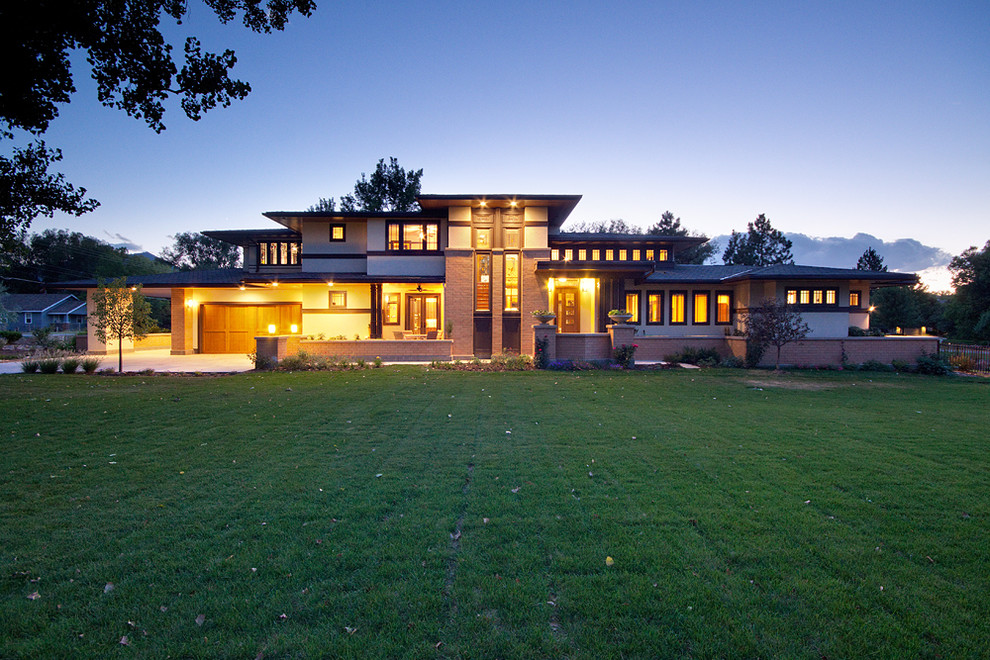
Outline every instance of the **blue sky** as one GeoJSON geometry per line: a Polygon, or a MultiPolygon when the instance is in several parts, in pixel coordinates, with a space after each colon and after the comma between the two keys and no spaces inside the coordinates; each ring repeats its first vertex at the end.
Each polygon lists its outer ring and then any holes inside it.
{"type": "Polygon", "coordinates": [[[571,219],[585,221],[618,218],[646,226],[670,208],[688,228],[714,236],[742,229],[761,212],[780,230],[816,236],[849,236],[863,231],[886,241],[909,238],[956,254],[990,236],[990,2],[683,2],[463,3],[323,2],[311,19],[295,18],[283,34],[257,35],[234,23],[222,27],[206,7],[193,0],[191,18],[168,32],[179,38],[195,33],[211,49],[233,48],[239,57],[235,73],[254,87],[249,98],[192,123],[173,105],[160,136],[135,119],[99,105],[86,69],[75,67],[78,92],[45,137],[64,151],[63,172],[102,202],[100,210],[81,218],[38,219],[31,229],[66,228],[156,252],[178,231],[268,226],[263,211],[303,209],[322,196],[341,196],[382,157],[396,156],[405,168],[424,168],[424,193],[548,193],[585,195],[571,219]]]}

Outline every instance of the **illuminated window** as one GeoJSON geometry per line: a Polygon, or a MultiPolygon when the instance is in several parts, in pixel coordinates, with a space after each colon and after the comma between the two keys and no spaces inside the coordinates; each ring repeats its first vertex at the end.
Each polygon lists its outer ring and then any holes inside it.
{"type": "Polygon", "coordinates": [[[647,324],[662,324],[663,320],[663,292],[649,292],[647,295],[647,324]]]}
{"type": "Polygon", "coordinates": [[[793,289],[788,289],[786,292],[786,303],[792,305],[797,303],[798,295],[797,290],[793,289]]]}
{"type": "Polygon", "coordinates": [[[587,253],[586,249],[579,249],[578,252],[578,259],[579,261],[583,261],[587,260],[587,253]]]}
{"type": "Polygon", "coordinates": [[[509,253],[504,255],[505,263],[505,310],[518,310],[519,306],[519,255],[516,253],[509,253]]]}
{"type": "Polygon", "coordinates": [[[384,296],[383,307],[383,323],[386,324],[394,325],[399,323],[399,294],[389,294],[384,296]]]}
{"type": "Polygon", "coordinates": [[[346,308],[346,292],[342,291],[332,291],[329,295],[329,301],[330,307],[341,308],[346,308]]]}
{"type": "Polygon", "coordinates": [[[860,307],[860,292],[856,291],[850,291],[849,298],[849,307],[860,307]]]}
{"type": "Polygon", "coordinates": [[[476,299],[475,309],[479,311],[491,311],[491,253],[478,253],[476,256],[476,285],[475,289],[476,299]]]}
{"type": "Polygon", "coordinates": [[[686,292],[671,292],[670,297],[670,324],[686,324],[686,292]]]}
{"type": "Polygon", "coordinates": [[[662,249],[658,251],[658,261],[667,261],[668,259],[668,252],[666,249],[662,249]]]}
{"type": "Polygon", "coordinates": [[[564,252],[564,260],[567,261],[571,261],[573,258],[573,250],[571,249],[565,249],[564,252]]]}
{"type": "Polygon", "coordinates": [[[811,293],[813,293],[813,303],[820,306],[824,301],[823,294],[823,290],[815,290],[811,293]]]}
{"type": "Polygon", "coordinates": [[[728,292],[716,292],[716,324],[729,324],[731,321],[731,294],[728,292]]]}
{"type": "Polygon", "coordinates": [[[650,261],[654,261],[655,251],[651,249],[649,249],[645,251],[645,260],[650,261]]]}
{"type": "Polygon", "coordinates": [[[435,251],[439,250],[439,225],[435,223],[389,223],[387,247],[388,251],[412,252],[435,251]]]}
{"type": "Polygon", "coordinates": [[[608,261],[612,261],[614,258],[614,253],[613,249],[606,249],[605,252],[605,260],[608,261]]]}
{"type": "Polygon", "coordinates": [[[591,259],[594,261],[599,261],[601,256],[601,252],[600,249],[593,249],[591,255],[592,253],[591,259]]]}
{"type": "Polygon", "coordinates": [[[632,318],[630,318],[628,322],[634,324],[639,322],[639,316],[640,298],[638,292],[627,292],[625,295],[625,308],[628,313],[632,314],[632,318]]]}
{"type": "Polygon", "coordinates": [[[334,242],[345,241],[345,226],[342,224],[331,224],[330,227],[330,241],[334,242]]]}
{"type": "Polygon", "coordinates": [[[632,254],[631,259],[634,261],[639,261],[641,252],[639,249],[634,249],[633,251],[632,249],[632,254]]]}
{"type": "Polygon", "coordinates": [[[560,256],[559,249],[552,249],[551,252],[551,259],[555,261],[559,261],[560,260],[560,256]]]}
{"type": "Polygon", "coordinates": [[[300,248],[299,243],[295,242],[259,242],[258,261],[259,265],[297,265],[299,262],[299,254],[300,248]]]}
{"type": "Polygon", "coordinates": [[[835,305],[837,302],[837,291],[833,289],[829,289],[825,291],[825,303],[829,305],[835,305]]]}
{"type": "Polygon", "coordinates": [[[693,324],[709,324],[709,294],[706,292],[694,292],[693,297],[693,324]]]}
{"type": "Polygon", "coordinates": [[[627,250],[625,249],[620,249],[618,252],[618,260],[621,261],[626,261],[627,259],[627,250]]]}
{"type": "Polygon", "coordinates": [[[799,300],[801,305],[809,304],[810,300],[810,290],[801,290],[799,293],[799,300]]]}

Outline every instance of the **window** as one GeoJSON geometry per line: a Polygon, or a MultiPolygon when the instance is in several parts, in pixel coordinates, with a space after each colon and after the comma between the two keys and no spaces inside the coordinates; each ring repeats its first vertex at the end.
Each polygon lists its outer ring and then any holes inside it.
{"type": "Polygon", "coordinates": [[[849,307],[860,307],[860,291],[850,291],[849,296],[849,307]]]}
{"type": "Polygon", "coordinates": [[[727,325],[731,322],[731,292],[716,292],[716,324],[727,325]]]}
{"type": "Polygon", "coordinates": [[[518,253],[508,253],[504,255],[505,263],[505,310],[516,311],[519,309],[519,257],[518,253]]]}
{"type": "Polygon", "coordinates": [[[27,325],[31,325],[33,322],[33,316],[32,312],[24,312],[24,323],[27,325]]]}
{"type": "Polygon", "coordinates": [[[592,252],[592,257],[591,257],[593,261],[599,261],[601,257],[601,253],[600,249],[593,249],[592,252]]]}
{"type": "Polygon", "coordinates": [[[627,312],[632,314],[632,318],[630,318],[628,322],[634,324],[639,323],[639,316],[640,298],[638,292],[626,292],[625,297],[625,307],[627,312]]]}
{"type": "Polygon", "coordinates": [[[670,324],[686,324],[686,292],[671,292],[670,297],[670,324]]]}
{"type": "Polygon", "coordinates": [[[646,249],[648,250],[645,250],[645,260],[649,261],[653,261],[654,259],[655,254],[654,250],[650,249],[646,249]]]}
{"type": "Polygon", "coordinates": [[[329,240],[332,242],[339,242],[345,240],[345,225],[341,224],[331,224],[330,229],[329,240]]]}
{"type": "Polygon", "coordinates": [[[385,294],[383,302],[383,324],[395,325],[399,323],[399,294],[385,294]]]}
{"type": "Polygon", "coordinates": [[[587,259],[587,250],[585,249],[578,249],[577,254],[578,254],[577,259],[580,261],[586,261],[587,259]]]}
{"type": "Polygon", "coordinates": [[[814,304],[819,305],[824,303],[823,291],[822,290],[814,290],[812,293],[812,299],[814,304]]]}
{"type": "Polygon", "coordinates": [[[800,304],[804,305],[809,304],[810,300],[810,290],[801,290],[799,293],[799,298],[800,304]]]}
{"type": "Polygon", "coordinates": [[[559,261],[560,259],[560,254],[559,249],[556,249],[556,248],[551,250],[551,259],[555,261],[559,261]]]}
{"type": "Polygon", "coordinates": [[[491,311],[491,253],[478,253],[476,256],[476,283],[475,290],[476,298],[475,309],[478,311],[491,311]]]}
{"type": "Polygon", "coordinates": [[[663,292],[649,292],[647,295],[647,324],[652,324],[659,325],[663,323],[663,292]]]}
{"type": "Polygon", "coordinates": [[[564,259],[565,261],[569,261],[573,260],[573,250],[571,249],[565,249],[564,252],[564,259]]]}
{"type": "Polygon", "coordinates": [[[475,232],[476,239],[475,244],[476,249],[489,249],[492,247],[491,242],[491,234],[492,230],[488,228],[481,229],[476,229],[475,232]]]}
{"type": "Polygon", "coordinates": [[[613,249],[606,249],[605,252],[605,260],[608,261],[612,261],[614,258],[614,253],[613,249]]]}
{"type": "Polygon", "coordinates": [[[504,246],[509,249],[520,249],[520,229],[504,229],[504,246]]]}
{"type": "Polygon", "coordinates": [[[299,262],[299,243],[295,242],[260,242],[258,248],[258,261],[259,265],[297,265],[299,262]]]}
{"type": "Polygon", "coordinates": [[[346,308],[346,292],[342,291],[333,291],[329,293],[329,305],[333,308],[346,308]]]}
{"type": "Polygon", "coordinates": [[[826,289],[825,292],[825,304],[830,305],[835,305],[837,302],[837,291],[833,289],[826,289]]]}
{"type": "Polygon", "coordinates": [[[662,249],[658,251],[658,261],[667,261],[668,259],[668,252],[666,249],[662,249]]]}
{"type": "Polygon", "coordinates": [[[621,261],[626,261],[627,259],[627,250],[625,249],[620,249],[618,252],[618,260],[621,261]]]}
{"type": "Polygon", "coordinates": [[[788,289],[786,292],[786,304],[792,305],[797,303],[797,290],[793,289],[788,289]]]}
{"type": "Polygon", "coordinates": [[[411,252],[437,251],[439,247],[439,225],[435,223],[388,223],[388,234],[387,247],[388,251],[411,252]]]}
{"type": "Polygon", "coordinates": [[[706,292],[694,292],[693,297],[693,324],[697,324],[704,325],[709,324],[709,294],[706,292]]]}
{"type": "Polygon", "coordinates": [[[631,260],[634,261],[640,261],[640,257],[641,251],[638,249],[633,249],[632,252],[631,260]]]}

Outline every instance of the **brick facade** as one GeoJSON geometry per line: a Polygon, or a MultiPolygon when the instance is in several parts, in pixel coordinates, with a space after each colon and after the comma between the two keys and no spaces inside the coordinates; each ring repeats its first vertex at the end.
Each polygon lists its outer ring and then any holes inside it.
{"type": "Polygon", "coordinates": [[[474,272],[474,251],[467,249],[447,249],[445,253],[446,281],[444,296],[445,313],[444,311],[445,325],[453,328],[448,339],[453,339],[452,352],[453,357],[473,357],[473,324],[474,292],[473,288],[474,272]]]}

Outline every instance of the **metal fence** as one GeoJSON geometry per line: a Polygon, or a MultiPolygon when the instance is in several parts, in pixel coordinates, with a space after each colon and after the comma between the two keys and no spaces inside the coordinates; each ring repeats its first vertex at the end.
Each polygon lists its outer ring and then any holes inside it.
{"type": "Polygon", "coordinates": [[[940,354],[943,358],[953,362],[952,358],[958,356],[957,361],[961,363],[965,363],[967,370],[983,373],[990,373],[990,346],[983,346],[945,342],[941,342],[940,347],[940,354]]]}

